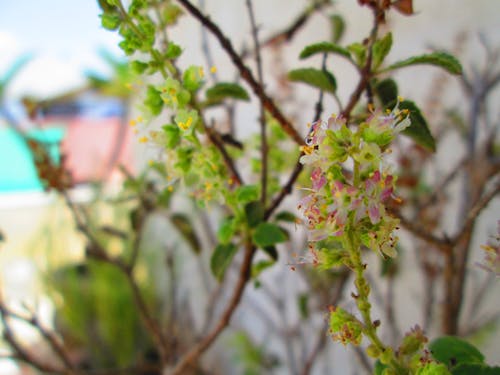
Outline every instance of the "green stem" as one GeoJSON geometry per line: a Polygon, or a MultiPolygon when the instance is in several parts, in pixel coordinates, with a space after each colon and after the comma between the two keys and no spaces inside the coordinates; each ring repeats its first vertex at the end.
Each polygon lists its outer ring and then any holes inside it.
{"type": "MultiPolygon", "coordinates": [[[[163,78],[165,78],[168,76],[167,72],[164,67],[165,65],[172,75],[175,73],[175,69],[170,62],[166,59],[162,58],[161,54],[153,47],[148,50],[154,60],[158,65],[163,78]]],[[[146,38],[144,34],[138,27],[134,22],[120,0],[118,3],[118,8],[123,17],[125,21],[136,35],[141,39],[145,40],[146,38]]]]}
{"type": "MultiPolygon", "coordinates": [[[[370,287],[364,276],[365,266],[362,261],[360,244],[356,237],[355,231],[353,230],[354,226],[350,224],[350,228],[346,231],[346,246],[349,252],[350,256],[351,265],[355,273],[355,285],[357,290],[356,303],[362,317],[363,326],[363,333],[378,350],[381,353],[388,353],[386,352],[392,349],[382,343],[377,334],[375,325],[371,316],[371,305],[369,301],[370,287]]],[[[393,352],[391,350],[390,355],[389,366],[399,374],[404,375],[408,373],[397,360],[393,352]]]]}
{"type": "MultiPolygon", "coordinates": [[[[390,348],[384,345],[378,336],[376,331],[376,327],[371,316],[371,305],[369,301],[370,286],[364,276],[365,266],[363,263],[361,251],[361,244],[355,230],[354,216],[350,216],[349,223],[346,232],[346,247],[350,256],[351,266],[355,274],[355,285],[357,290],[356,303],[362,317],[362,321],[364,326],[363,333],[378,350],[381,353],[386,353],[390,348]]],[[[402,375],[407,373],[397,360],[393,352],[391,351],[389,364],[397,373],[402,375]]],[[[353,171],[353,183],[355,187],[360,184],[360,174],[359,163],[355,161],[353,171]]]]}

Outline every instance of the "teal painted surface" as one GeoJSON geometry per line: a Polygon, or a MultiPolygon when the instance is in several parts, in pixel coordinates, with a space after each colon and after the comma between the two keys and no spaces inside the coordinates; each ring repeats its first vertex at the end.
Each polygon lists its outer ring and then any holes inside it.
{"type": "MultiPolygon", "coordinates": [[[[43,190],[43,186],[39,180],[37,174],[29,148],[21,137],[13,130],[9,128],[0,128],[0,193],[5,192],[28,191],[39,191],[43,190]]],[[[36,140],[45,144],[49,147],[49,152],[54,161],[59,162],[60,157],[58,146],[64,135],[64,129],[57,127],[45,129],[36,129],[26,134],[36,140]]]]}

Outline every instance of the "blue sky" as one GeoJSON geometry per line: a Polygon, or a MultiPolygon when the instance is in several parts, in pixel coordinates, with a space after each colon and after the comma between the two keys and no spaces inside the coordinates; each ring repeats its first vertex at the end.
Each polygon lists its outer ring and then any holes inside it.
{"type": "Polygon", "coordinates": [[[35,56],[12,84],[8,93],[12,97],[28,94],[39,96],[52,95],[83,83],[85,69],[105,72],[106,66],[99,57],[98,52],[100,48],[106,48],[116,55],[123,55],[117,46],[119,40],[116,34],[103,29],[100,25],[99,10],[96,0],[0,0],[0,77],[16,58],[24,53],[31,53],[35,56]]]}

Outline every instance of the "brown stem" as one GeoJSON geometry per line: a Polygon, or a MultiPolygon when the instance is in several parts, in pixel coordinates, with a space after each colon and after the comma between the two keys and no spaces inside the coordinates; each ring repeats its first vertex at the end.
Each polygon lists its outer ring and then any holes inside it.
{"type": "Polygon", "coordinates": [[[373,56],[373,45],[376,40],[378,30],[378,26],[380,21],[377,10],[374,10],[374,25],[371,32],[370,37],[369,43],[368,52],[365,64],[360,71],[360,78],[358,83],[354,91],[351,95],[348,103],[341,113],[341,117],[345,118],[348,122],[350,117],[351,113],[355,106],[359,101],[363,92],[368,88],[368,93],[370,94],[369,84],[371,77],[371,68],[373,56]]]}
{"type": "MultiPolygon", "coordinates": [[[[479,214],[500,191],[500,184],[498,181],[495,187],[476,201],[466,216],[463,226],[454,239],[454,252],[449,254],[446,259],[445,276],[445,307],[443,313],[443,320],[442,325],[444,333],[449,334],[457,334],[459,327],[459,319],[462,306],[466,277],[466,270],[470,246],[477,218],[479,214]]],[[[475,197],[480,194],[480,190],[476,186],[473,191],[475,197]]]]}
{"type": "Polygon", "coordinates": [[[26,363],[40,371],[45,373],[60,374],[75,374],[73,367],[66,354],[55,340],[55,338],[39,325],[37,321],[22,317],[15,314],[8,310],[2,301],[0,301],[0,317],[3,327],[3,337],[5,340],[14,351],[17,359],[26,363]],[[41,359],[37,356],[33,355],[30,350],[25,349],[18,341],[15,336],[8,321],[8,316],[23,320],[37,329],[45,338],[50,337],[49,343],[64,365],[64,367],[54,366],[53,361],[46,361],[41,359]],[[55,344],[56,348],[52,345],[55,344]]]}
{"type": "Polygon", "coordinates": [[[243,261],[240,268],[239,278],[230,301],[218,322],[211,332],[206,336],[186,354],[181,358],[177,364],[169,373],[169,375],[183,375],[189,367],[204,353],[217,338],[223,330],[227,327],[234,312],[238,306],[250,276],[251,266],[254,254],[256,249],[251,243],[247,243],[245,247],[245,252],[243,261]]]}
{"type": "MultiPolygon", "coordinates": [[[[89,242],[90,248],[88,255],[98,260],[105,262],[118,268],[126,277],[131,289],[140,314],[148,330],[156,342],[162,361],[165,361],[166,355],[167,341],[164,336],[157,321],[153,317],[146,304],[140,291],[138,286],[133,277],[133,269],[135,264],[135,260],[129,264],[124,263],[121,259],[111,258],[106,252],[98,240],[92,234],[85,220],[80,217],[78,210],[71,200],[68,194],[64,192],[64,197],[68,206],[79,229],[85,236],[89,242]]],[[[138,243],[133,246],[139,247],[138,243]]]]}
{"type": "Polygon", "coordinates": [[[446,238],[440,238],[435,236],[417,223],[411,221],[402,216],[399,211],[394,209],[388,208],[389,213],[394,216],[398,218],[402,227],[419,238],[434,246],[440,253],[446,254],[452,250],[453,243],[450,239],[446,238]]]}
{"type": "Polygon", "coordinates": [[[236,52],[229,39],[223,33],[219,27],[206,16],[201,13],[197,7],[187,0],[176,0],[182,4],[191,15],[197,19],[214,35],[228,55],[233,63],[239,71],[242,77],[250,86],[260,100],[262,105],[280,124],[286,133],[299,145],[303,145],[304,141],[300,135],[295,129],[291,123],[282,113],[271,98],[265,93],[264,89],[255,78],[250,70],[244,63],[240,56],[236,52]]]}
{"type": "Polygon", "coordinates": [[[315,2],[301,13],[290,26],[270,37],[263,42],[263,46],[267,46],[290,41],[295,35],[306,23],[309,19],[314,13],[330,3],[330,0],[320,0],[315,2]]]}
{"type": "Polygon", "coordinates": [[[238,185],[242,185],[243,181],[238,171],[235,166],[234,161],[228,153],[221,139],[219,134],[213,127],[205,126],[206,132],[210,140],[220,152],[229,171],[234,182],[238,185]]]}
{"type": "MultiPolygon", "coordinates": [[[[265,109],[261,101],[260,110],[260,116],[259,120],[260,124],[261,154],[261,203],[265,206],[267,198],[268,160],[268,147],[265,114],[265,109]]],[[[257,76],[259,85],[263,87],[264,86],[261,54],[261,49],[258,37],[258,32],[253,8],[251,0],[246,0],[251,26],[252,36],[254,42],[255,54],[255,58],[257,69],[257,76]]]]}
{"type": "MultiPolygon", "coordinates": [[[[268,219],[279,205],[280,205],[284,198],[291,193],[293,187],[296,181],[303,169],[303,166],[298,160],[295,167],[286,184],[282,188],[281,190],[271,203],[269,207],[266,210],[264,218],[268,219]]],[[[300,153],[299,159],[304,154],[300,153]]]]}

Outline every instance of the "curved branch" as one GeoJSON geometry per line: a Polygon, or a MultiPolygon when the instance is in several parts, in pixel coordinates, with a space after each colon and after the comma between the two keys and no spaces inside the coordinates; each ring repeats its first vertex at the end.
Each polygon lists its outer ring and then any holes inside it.
{"type": "Polygon", "coordinates": [[[45,373],[60,374],[75,374],[73,367],[66,353],[56,340],[54,336],[42,327],[40,326],[38,321],[33,319],[23,317],[8,310],[7,309],[2,300],[0,300],[0,317],[3,327],[3,337],[10,347],[14,350],[16,359],[26,363],[40,371],[45,373]],[[32,353],[23,347],[16,338],[7,319],[9,316],[23,321],[34,327],[42,336],[48,340],[49,344],[65,367],[54,366],[53,361],[43,360],[37,356],[32,355],[32,353]]]}
{"type": "Polygon", "coordinates": [[[303,139],[290,122],[283,114],[273,101],[265,92],[263,87],[259,83],[253,75],[251,71],[245,64],[232,45],[230,40],[225,36],[219,27],[206,16],[201,13],[199,9],[188,0],[176,0],[181,3],[192,16],[197,19],[214,35],[240,73],[242,78],[248,83],[261,102],[263,106],[280,124],[284,130],[297,144],[301,145],[305,144],[303,139]]]}
{"type": "MultiPolygon", "coordinates": [[[[279,31],[265,39],[261,44],[261,47],[267,47],[284,43],[289,41],[302,29],[309,19],[315,12],[320,11],[324,7],[330,4],[332,2],[329,0],[319,0],[301,12],[289,26],[279,31]]],[[[241,53],[241,57],[244,58],[253,53],[253,50],[247,49],[241,53]]]]}
{"type": "Polygon", "coordinates": [[[432,245],[437,249],[443,254],[447,254],[452,251],[453,241],[447,238],[440,238],[435,236],[427,230],[419,225],[412,222],[402,216],[400,212],[389,207],[387,209],[389,213],[399,219],[402,227],[417,237],[423,240],[432,245]]]}
{"type": "Polygon", "coordinates": [[[500,192],[500,181],[496,181],[496,186],[487,193],[477,201],[467,214],[466,219],[461,229],[458,233],[454,241],[457,242],[463,237],[465,232],[471,227],[482,210],[487,207],[491,200],[495,198],[500,192]]]}
{"type": "Polygon", "coordinates": [[[286,196],[290,194],[295,183],[297,179],[302,171],[304,166],[300,161],[300,157],[304,154],[301,153],[293,171],[289,178],[289,179],[267,209],[266,209],[264,217],[267,220],[281,203],[286,196]]]}
{"type": "Polygon", "coordinates": [[[187,368],[199,358],[210,346],[217,338],[223,330],[227,327],[234,312],[238,306],[250,276],[251,266],[253,258],[256,249],[251,243],[247,243],[245,250],[244,258],[240,269],[239,278],[230,301],[228,305],[213,330],[208,334],[196,345],[187,353],[183,356],[177,364],[169,373],[169,375],[181,375],[185,373],[187,368]]]}
{"type": "Polygon", "coordinates": [[[204,128],[210,141],[219,151],[224,160],[225,163],[231,175],[231,177],[237,185],[242,185],[243,181],[235,165],[233,160],[229,154],[224,146],[223,142],[219,133],[212,127],[204,125],[204,128]]]}

